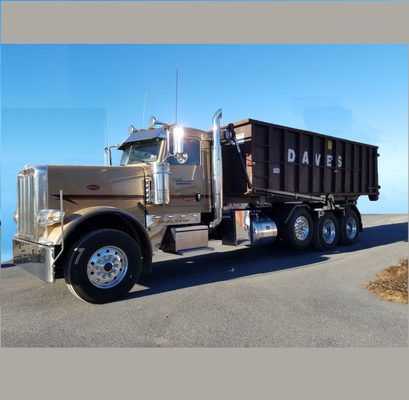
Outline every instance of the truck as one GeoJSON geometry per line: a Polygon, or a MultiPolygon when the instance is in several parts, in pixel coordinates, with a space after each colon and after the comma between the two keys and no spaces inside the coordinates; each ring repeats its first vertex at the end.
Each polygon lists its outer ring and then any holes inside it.
{"type": "Polygon", "coordinates": [[[365,194],[373,202],[379,198],[378,171],[378,147],[357,142],[251,119],[221,126],[222,112],[220,108],[213,117],[210,131],[161,122],[152,117],[147,129],[129,128],[129,135],[121,144],[105,148],[105,166],[42,165],[25,167],[17,176],[18,201],[14,218],[18,227],[13,239],[13,262],[48,283],[63,277],[70,291],[84,301],[99,304],[110,302],[125,296],[137,283],[141,273],[151,273],[153,256],[158,250],[178,254],[197,249],[208,248],[209,239],[221,240],[224,245],[272,246],[277,241],[297,251],[312,247],[320,251],[330,251],[338,245],[354,245],[363,227],[356,200],[365,194]],[[111,151],[115,147],[122,152],[120,165],[112,165],[111,151]]]}

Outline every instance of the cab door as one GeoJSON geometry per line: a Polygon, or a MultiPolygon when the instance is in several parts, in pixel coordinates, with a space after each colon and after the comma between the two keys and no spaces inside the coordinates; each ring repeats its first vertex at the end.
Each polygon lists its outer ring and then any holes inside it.
{"type": "Polygon", "coordinates": [[[173,212],[182,213],[203,212],[207,211],[207,206],[208,200],[206,197],[205,185],[206,179],[204,165],[204,153],[201,148],[201,140],[192,138],[186,138],[184,142],[184,151],[188,156],[187,161],[183,164],[179,164],[174,157],[169,157],[167,161],[170,165],[170,201],[169,206],[177,209],[173,212]]]}

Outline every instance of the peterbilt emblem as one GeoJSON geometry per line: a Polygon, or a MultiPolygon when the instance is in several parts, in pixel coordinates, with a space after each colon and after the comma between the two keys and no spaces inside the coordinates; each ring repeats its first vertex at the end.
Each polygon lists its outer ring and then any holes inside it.
{"type": "Polygon", "coordinates": [[[92,185],[88,185],[87,188],[89,190],[96,190],[100,189],[100,186],[99,185],[91,184],[92,185]]]}

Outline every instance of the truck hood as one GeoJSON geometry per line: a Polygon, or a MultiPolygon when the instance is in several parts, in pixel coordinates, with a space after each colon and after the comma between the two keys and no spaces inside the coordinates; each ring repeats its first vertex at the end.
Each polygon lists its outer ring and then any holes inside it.
{"type": "Polygon", "coordinates": [[[85,208],[99,206],[108,206],[115,207],[135,213],[145,203],[144,192],[144,184],[145,170],[151,167],[138,165],[132,166],[66,166],[48,165],[48,207],[58,209],[59,203],[60,190],[63,190],[64,208],[66,217],[78,210],[85,208]]]}

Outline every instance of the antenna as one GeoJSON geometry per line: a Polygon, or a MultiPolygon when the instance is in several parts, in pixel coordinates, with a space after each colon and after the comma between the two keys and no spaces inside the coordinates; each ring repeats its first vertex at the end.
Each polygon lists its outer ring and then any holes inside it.
{"type": "MultiPolygon", "coordinates": [[[[108,146],[109,141],[108,136],[107,124],[107,120],[106,111],[104,111],[104,136],[105,148],[109,147],[108,146]]],[[[104,150],[104,163],[106,166],[106,153],[104,150]]]]}
{"type": "Polygon", "coordinates": [[[175,124],[177,124],[178,110],[178,67],[176,70],[176,91],[175,108],[175,124]]]}
{"type": "Polygon", "coordinates": [[[144,104],[142,114],[142,128],[146,127],[145,126],[145,122],[144,124],[145,118],[145,112],[146,108],[147,98],[148,93],[146,91],[145,93],[144,104]]]}

